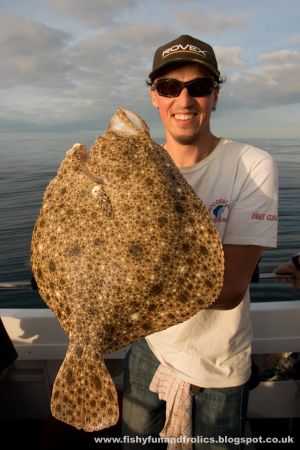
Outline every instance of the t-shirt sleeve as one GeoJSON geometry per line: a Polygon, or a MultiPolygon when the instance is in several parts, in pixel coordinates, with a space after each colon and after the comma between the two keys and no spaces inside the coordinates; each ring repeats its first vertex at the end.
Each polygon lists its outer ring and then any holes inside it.
{"type": "Polygon", "coordinates": [[[234,186],[235,193],[232,197],[232,202],[229,207],[229,213],[223,240],[223,244],[248,245],[257,245],[265,247],[276,247],[277,243],[278,203],[278,176],[277,167],[272,157],[268,155],[248,167],[241,162],[241,166],[234,186]]]}

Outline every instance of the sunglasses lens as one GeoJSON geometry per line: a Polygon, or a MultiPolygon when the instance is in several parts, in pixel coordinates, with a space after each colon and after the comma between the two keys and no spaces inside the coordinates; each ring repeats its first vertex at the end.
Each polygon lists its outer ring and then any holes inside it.
{"type": "Polygon", "coordinates": [[[190,82],[187,86],[188,91],[190,96],[195,97],[202,97],[210,95],[213,89],[214,85],[214,80],[210,78],[199,78],[201,79],[194,80],[190,82]]]}
{"type": "Polygon", "coordinates": [[[179,96],[182,89],[182,87],[181,82],[175,79],[161,79],[156,82],[155,87],[159,95],[167,97],[175,97],[179,96]]]}
{"type": "Polygon", "coordinates": [[[214,80],[210,78],[199,78],[185,83],[175,79],[160,79],[154,83],[154,87],[160,96],[169,97],[175,97],[179,96],[183,88],[187,87],[189,95],[193,97],[201,97],[210,95],[215,85],[214,80]]]}

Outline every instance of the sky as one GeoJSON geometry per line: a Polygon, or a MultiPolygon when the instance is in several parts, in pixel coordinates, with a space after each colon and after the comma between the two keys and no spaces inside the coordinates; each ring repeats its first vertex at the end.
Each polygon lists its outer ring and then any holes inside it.
{"type": "Polygon", "coordinates": [[[218,136],[237,138],[300,138],[300,0],[253,0],[249,1],[235,0],[145,0],[0,0],[0,53],[1,59],[0,82],[0,134],[28,132],[69,133],[75,136],[82,131],[95,133],[95,137],[104,131],[118,106],[130,109],[140,115],[149,125],[153,139],[163,138],[163,131],[157,110],[152,107],[145,80],[151,70],[153,56],[157,47],[172,40],[182,34],[189,34],[211,44],[215,51],[222,76],[226,77],[226,82],[222,85],[218,107],[212,118],[212,131],[218,136]]]}

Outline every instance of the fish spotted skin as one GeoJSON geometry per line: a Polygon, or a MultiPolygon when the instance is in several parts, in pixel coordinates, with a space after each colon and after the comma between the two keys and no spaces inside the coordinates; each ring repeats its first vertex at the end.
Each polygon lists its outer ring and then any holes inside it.
{"type": "Polygon", "coordinates": [[[214,302],[219,295],[223,284],[224,260],[220,237],[205,207],[176,167],[167,152],[150,138],[148,127],[142,119],[131,111],[118,109],[105,133],[96,140],[88,153],[84,145],[76,144],[67,153],[59,168],[57,175],[49,184],[44,195],[43,204],[32,235],[31,255],[32,269],[42,298],[57,317],[69,340],[68,351],[54,383],[51,402],[52,413],[57,419],[87,431],[101,430],[116,423],[118,419],[117,392],[103,360],[104,354],[123,348],[137,339],[184,321],[214,302]]]}

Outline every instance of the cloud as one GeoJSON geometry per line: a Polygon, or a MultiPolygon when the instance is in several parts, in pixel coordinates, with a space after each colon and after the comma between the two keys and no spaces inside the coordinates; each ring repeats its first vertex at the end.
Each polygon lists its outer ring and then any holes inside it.
{"type": "MultiPolygon", "coordinates": [[[[151,69],[153,53],[158,46],[174,38],[178,30],[167,26],[163,21],[151,22],[132,22],[125,21],[115,26],[89,31],[87,38],[79,34],[75,42],[73,34],[16,16],[7,15],[0,18],[0,57],[6,62],[1,66],[0,79],[2,90],[0,89],[2,109],[0,115],[2,126],[6,129],[15,124],[21,129],[30,128],[29,123],[35,129],[89,129],[100,130],[104,129],[117,106],[129,108],[141,115],[155,131],[160,123],[157,111],[152,109],[145,82],[147,75],[151,69]],[[10,88],[9,97],[6,88],[10,88]]],[[[216,46],[215,49],[221,73],[228,78],[221,91],[219,109],[224,110],[243,108],[263,109],[269,106],[295,103],[299,98],[300,91],[298,77],[300,66],[298,51],[286,50],[263,54],[258,60],[256,67],[250,67],[245,58],[246,51],[241,47],[216,46]]],[[[70,8],[75,3],[70,0],[60,3],[56,0],[56,4],[70,8]]],[[[112,13],[120,2],[113,2],[105,11],[112,13]]],[[[121,2],[124,7],[132,6],[135,2],[121,2]]],[[[88,1],[87,9],[94,3],[88,1]]],[[[237,17],[233,17],[237,26],[238,22],[237,17]]]]}
{"type": "Polygon", "coordinates": [[[222,75],[226,77],[228,73],[230,73],[237,68],[240,69],[246,66],[246,62],[242,55],[243,51],[242,47],[233,47],[215,46],[214,48],[216,56],[218,63],[219,69],[222,75]]]}
{"type": "Polygon", "coordinates": [[[134,8],[139,4],[138,0],[101,0],[99,3],[99,0],[48,0],[48,5],[49,9],[56,13],[63,14],[73,17],[89,27],[95,28],[99,28],[118,21],[124,12],[134,8]]]}
{"type": "Polygon", "coordinates": [[[169,39],[168,31],[161,25],[149,25],[137,23],[128,23],[112,30],[100,33],[74,46],[67,51],[67,57],[71,64],[76,67],[73,75],[83,90],[85,97],[94,98],[95,94],[104,98],[107,103],[115,104],[122,101],[139,105],[143,104],[148,97],[145,80],[151,69],[153,53],[157,44],[152,45],[155,38],[159,44],[169,39]]]}
{"type": "Polygon", "coordinates": [[[224,94],[226,90],[224,100],[228,106],[259,108],[265,108],[271,106],[278,106],[290,104],[300,103],[300,82],[299,78],[300,66],[300,53],[294,50],[287,49],[265,54],[260,56],[258,66],[250,69],[246,67],[238,74],[233,74],[228,77],[228,86],[224,87],[224,94]]]}
{"type": "MultiPolygon", "coordinates": [[[[21,129],[28,127],[28,120],[32,121],[33,127],[44,129],[58,128],[97,129],[105,128],[117,106],[130,108],[147,118],[151,115],[151,107],[145,80],[151,68],[153,52],[157,45],[169,39],[168,31],[161,25],[148,25],[137,23],[128,23],[106,32],[98,32],[89,38],[68,46],[65,44],[70,42],[70,35],[46,27],[46,37],[41,47],[33,48],[32,53],[24,56],[27,67],[36,60],[36,70],[29,68],[24,78],[24,69],[16,71],[17,64],[23,64],[15,33],[11,31],[9,42],[12,61],[8,66],[5,74],[0,74],[10,90],[9,99],[3,94],[3,102],[5,113],[0,111],[0,115],[6,122],[2,122],[7,130],[10,118],[12,124],[16,121],[21,129]],[[53,57],[57,63],[47,67],[46,62],[53,57]],[[52,42],[53,33],[57,35],[56,43],[52,42]],[[20,126],[24,120],[24,127],[20,126]],[[9,105],[13,102],[14,108],[9,105]],[[40,88],[37,93],[36,86],[40,88]],[[158,42],[153,44],[154,39],[158,42]]],[[[34,30],[34,34],[37,40],[45,26],[20,19],[17,23],[23,42],[25,34],[24,29],[34,30]]],[[[7,38],[7,32],[1,31],[7,38]]]]}
{"type": "Polygon", "coordinates": [[[217,33],[224,32],[228,30],[237,29],[235,30],[241,29],[245,26],[250,16],[246,13],[242,13],[235,15],[226,15],[222,12],[206,13],[201,13],[201,11],[196,12],[194,7],[193,9],[186,11],[182,11],[174,16],[176,19],[177,24],[185,27],[189,29],[201,30],[201,33],[217,33]]]}
{"type": "Polygon", "coordinates": [[[293,35],[288,38],[288,42],[291,44],[296,44],[296,45],[300,44],[300,34],[295,34],[293,35]]]}
{"type": "Polygon", "coordinates": [[[3,14],[0,18],[0,59],[6,63],[1,65],[0,77],[1,89],[21,85],[27,85],[51,89],[66,88],[72,85],[68,77],[71,67],[64,57],[63,52],[71,37],[70,34],[60,30],[16,16],[3,14]]]}

